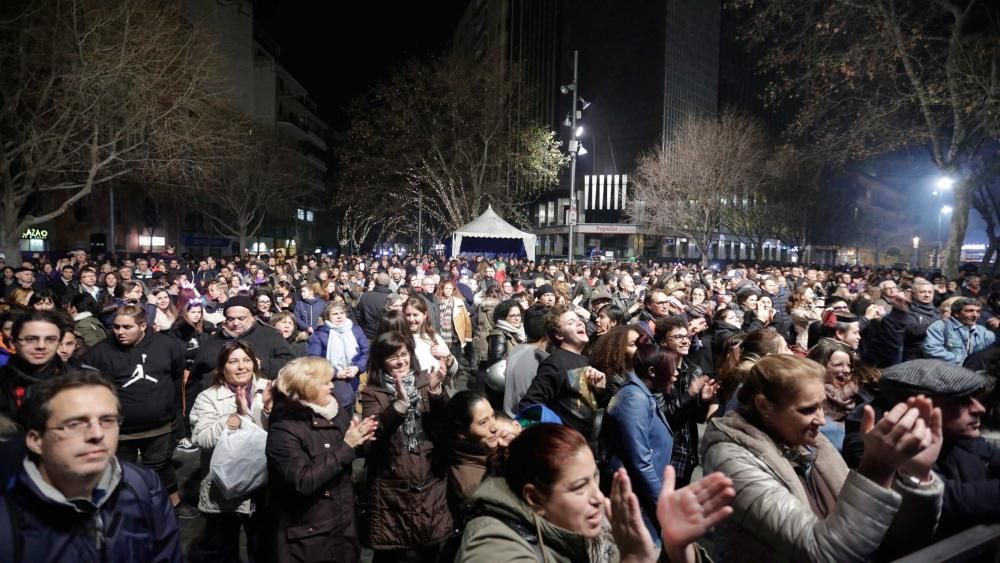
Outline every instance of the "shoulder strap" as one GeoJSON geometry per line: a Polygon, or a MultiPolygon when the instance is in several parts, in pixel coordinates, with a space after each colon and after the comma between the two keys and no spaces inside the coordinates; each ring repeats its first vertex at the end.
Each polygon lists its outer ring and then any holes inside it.
{"type": "Polygon", "coordinates": [[[537,533],[535,529],[521,519],[515,518],[505,515],[486,513],[481,506],[474,506],[467,508],[466,518],[466,522],[470,521],[474,518],[481,516],[486,516],[501,522],[512,530],[520,537],[531,545],[539,562],[544,562],[545,559],[542,546],[537,533]]]}
{"type": "Polygon", "coordinates": [[[10,495],[5,493],[0,500],[0,561],[20,562],[23,554],[23,539],[19,532],[18,512],[12,505],[10,495]]]}
{"type": "Polygon", "coordinates": [[[142,513],[147,525],[147,529],[152,530],[157,527],[157,523],[151,512],[153,489],[160,485],[159,480],[154,484],[148,481],[144,472],[127,462],[120,462],[122,470],[122,483],[126,487],[139,499],[142,513]]]}

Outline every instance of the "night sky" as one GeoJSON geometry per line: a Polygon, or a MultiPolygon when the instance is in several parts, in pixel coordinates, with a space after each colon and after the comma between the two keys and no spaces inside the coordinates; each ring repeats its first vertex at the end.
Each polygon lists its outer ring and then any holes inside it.
{"type": "Polygon", "coordinates": [[[260,0],[254,3],[255,19],[258,25],[277,41],[282,50],[280,61],[308,90],[319,106],[321,117],[337,130],[347,126],[342,112],[354,98],[391,75],[392,70],[411,57],[425,57],[434,56],[450,45],[453,32],[469,0],[437,0],[421,2],[343,2],[331,0],[260,0]]]}

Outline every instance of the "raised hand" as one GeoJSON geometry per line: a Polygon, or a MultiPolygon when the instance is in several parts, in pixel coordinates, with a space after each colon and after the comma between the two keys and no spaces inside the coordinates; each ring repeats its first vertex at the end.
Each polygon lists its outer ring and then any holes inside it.
{"type": "Polygon", "coordinates": [[[592,367],[587,368],[586,376],[588,383],[597,390],[603,390],[606,386],[606,377],[604,373],[592,367]]]}
{"type": "Polygon", "coordinates": [[[446,358],[451,355],[450,350],[445,344],[435,343],[431,348],[431,353],[435,358],[442,359],[446,358]]]}
{"type": "Polygon", "coordinates": [[[440,393],[442,389],[442,385],[447,373],[447,369],[444,364],[444,362],[437,362],[435,368],[428,372],[429,392],[434,395],[436,395],[440,393]]]}
{"type": "Polygon", "coordinates": [[[394,384],[396,392],[396,401],[409,405],[410,399],[403,382],[403,377],[399,376],[394,378],[394,384]]]}
{"type": "Polygon", "coordinates": [[[265,385],[263,391],[262,400],[263,398],[263,406],[265,410],[270,411],[272,407],[273,403],[273,381],[268,381],[265,385]]]}
{"type": "Polygon", "coordinates": [[[710,378],[705,381],[705,382],[700,391],[700,397],[702,401],[710,401],[715,397],[722,385],[710,378]]]}
{"type": "Polygon", "coordinates": [[[355,448],[369,441],[374,440],[374,434],[378,426],[378,422],[374,416],[369,417],[361,420],[352,418],[350,425],[345,435],[344,440],[350,447],[355,448]]]}
{"type": "Polygon", "coordinates": [[[656,558],[656,550],[649,532],[644,523],[638,500],[632,490],[629,478],[625,469],[621,468],[614,474],[610,498],[605,498],[605,511],[609,517],[615,542],[619,547],[622,563],[654,562],[656,558]]]}
{"type": "MultiPolygon", "coordinates": [[[[720,472],[715,472],[678,490],[674,490],[676,477],[674,467],[668,464],[663,475],[663,484],[657,503],[657,519],[660,525],[663,545],[668,554],[680,552],[714,526],[732,514],[733,508],[729,505],[735,495],[731,480],[720,472]]],[[[670,560],[683,560],[671,555],[670,560]]]]}
{"type": "MultiPolygon", "coordinates": [[[[859,473],[887,488],[891,485],[894,474],[901,466],[916,456],[918,466],[924,462],[927,456],[917,456],[925,450],[935,445],[933,433],[929,426],[935,423],[939,433],[940,423],[940,413],[938,409],[930,410],[928,406],[929,400],[922,398],[918,401],[910,401],[897,404],[876,423],[874,411],[870,406],[865,406],[861,428],[864,433],[864,453],[858,468],[859,473]],[[936,423],[932,419],[937,418],[936,423]]],[[[939,451],[941,445],[937,444],[935,448],[939,451]]],[[[936,459],[937,455],[936,451],[931,454],[936,459]]],[[[926,475],[917,475],[923,479],[926,475]]]]}
{"type": "MultiPolygon", "coordinates": [[[[250,412],[249,405],[247,401],[245,392],[245,387],[239,387],[236,394],[237,404],[237,414],[244,415],[250,412]]],[[[248,384],[252,386],[252,383],[248,384]]]]}
{"type": "Polygon", "coordinates": [[[925,448],[919,453],[902,465],[900,469],[906,473],[918,477],[923,481],[929,480],[931,470],[939,455],[943,443],[942,424],[942,414],[940,408],[934,408],[931,400],[921,395],[911,397],[907,402],[908,406],[918,409],[921,414],[921,419],[925,421],[928,431],[924,441],[925,448]]]}

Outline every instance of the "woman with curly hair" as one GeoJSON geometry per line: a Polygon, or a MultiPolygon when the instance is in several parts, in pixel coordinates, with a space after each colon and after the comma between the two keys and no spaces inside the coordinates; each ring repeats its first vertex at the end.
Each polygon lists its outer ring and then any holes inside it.
{"type": "Polygon", "coordinates": [[[632,362],[641,333],[639,327],[634,325],[620,325],[612,328],[602,336],[598,338],[590,354],[591,366],[606,375],[609,395],[613,395],[627,380],[632,367],[632,362]]]}

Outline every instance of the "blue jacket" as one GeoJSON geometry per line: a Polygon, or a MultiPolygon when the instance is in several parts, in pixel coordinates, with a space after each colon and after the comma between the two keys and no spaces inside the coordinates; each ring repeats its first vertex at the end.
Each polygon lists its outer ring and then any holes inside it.
{"type": "Polygon", "coordinates": [[[151,470],[116,461],[112,468],[109,491],[92,502],[80,501],[74,504],[55,498],[28,473],[27,469],[22,469],[12,490],[0,499],[0,560],[13,562],[86,563],[137,561],[156,563],[181,563],[183,559],[176,517],[163,485],[151,470]]]}
{"type": "Polygon", "coordinates": [[[927,357],[944,361],[954,365],[961,366],[969,355],[986,349],[995,342],[996,336],[992,331],[980,325],[966,326],[953,317],[932,322],[927,329],[923,345],[924,352],[927,357]],[[970,337],[970,327],[972,331],[972,350],[968,350],[968,341],[970,337]]]}
{"type": "Polygon", "coordinates": [[[294,318],[296,326],[299,330],[306,330],[311,327],[316,328],[322,324],[321,317],[326,305],[325,301],[319,298],[314,298],[310,301],[301,299],[296,302],[294,309],[294,318]]]}
{"type": "Polygon", "coordinates": [[[635,374],[630,373],[626,382],[618,391],[609,404],[605,424],[611,469],[625,466],[643,511],[643,517],[654,538],[659,537],[659,532],[654,522],[657,501],[662,487],[662,475],[671,458],[673,447],[673,432],[666,418],[658,407],[655,396],[635,374]]]}
{"type": "MultiPolygon", "coordinates": [[[[358,368],[359,374],[367,370],[369,345],[368,340],[358,323],[353,323],[351,332],[357,344],[357,352],[351,360],[351,365],[358,368]]],[[[324,323],[317,327],[307,342],[307,356],[326,357],[328,340],[331,328],[324,323]]],[[[341,405],[353,404],[359,384],[359,376],[348,380],[334,379],[334,393],[341,405]]]]}

